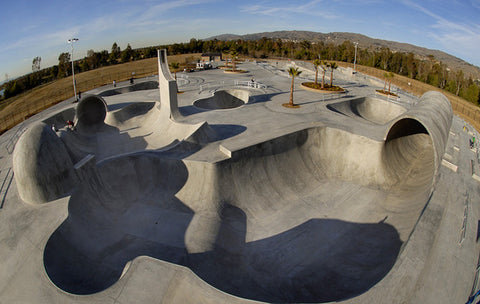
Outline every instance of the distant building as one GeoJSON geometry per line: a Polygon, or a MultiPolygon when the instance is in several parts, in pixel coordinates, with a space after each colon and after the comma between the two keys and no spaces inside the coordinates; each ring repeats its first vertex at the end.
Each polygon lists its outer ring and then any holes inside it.
{"type": "Polygon", "coordinates": [[[212,69],[213,67],[211,63],[209,62],[205,62],[201,61],[203,62],[198,62],[196,65],[196,69],[212,69]]]}
{"type": "Polygon", "coordinates": [[[218,62],[222,61],[222,54],[220,53],[203,53],[201,56],[201,61],[204,62],[218,62]]]}

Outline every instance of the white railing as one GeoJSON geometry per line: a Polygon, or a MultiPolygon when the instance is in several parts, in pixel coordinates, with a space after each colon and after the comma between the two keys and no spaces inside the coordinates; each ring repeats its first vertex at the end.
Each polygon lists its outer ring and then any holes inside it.
{"type": "Polygon", "coordinates": [[[243,86],[253,88],[263,89],[267,89],[267,85],[263,84],[259,82],[253,81],[235,81],[234,85],[237,86],[243,86]]]}
{"type": "Polygon", "coordinates": [[[266,89],[269,87],[268,86],[259,82],[253,81],[255,82],[249,81],[239,81],[235,80],[231,84],[227,82],[227,84],[225,81],[213,83],[209,83],[203,84],[199,86],[199,93],[200,93],[206,90],[217,89],[228,87],[244,87],[249,88],[266,89]]]}

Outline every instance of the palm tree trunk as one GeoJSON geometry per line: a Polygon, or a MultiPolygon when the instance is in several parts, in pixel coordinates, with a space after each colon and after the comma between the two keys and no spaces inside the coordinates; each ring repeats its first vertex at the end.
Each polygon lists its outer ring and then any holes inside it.
{"type": "Polygon", "coordinates": [[[318,67],[316,67],[315,82],[314,81],[316,87],[317,84],[318,72],[318,67]]]}
{"type": "Polygon", "coordinates": [[[333,69],[331,69],[330,85],[331,88],[333,85],[333,69]]]}
{"type": "Polygon", "coordinates": [[[290,100],[289,104],[292,106],[294,105],[293,101],[293,97],[294,83],[294,76],[292,76],[291,88],[290,93],[290,100]]]}
{"type": "Polygon", "coordinates": [[[323,89],[324,89],[325,77],[326,72],[324,68],[323,73],[321,87],[323,89]]]}

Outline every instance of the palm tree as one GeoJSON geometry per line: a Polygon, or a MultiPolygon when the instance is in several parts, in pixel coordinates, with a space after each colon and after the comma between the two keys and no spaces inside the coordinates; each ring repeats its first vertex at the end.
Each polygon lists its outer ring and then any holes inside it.
{"type": "Polygon", "coordinates": [[[333,87],[333,71],[338,68],[338,64],[337,66],[336,62],[331,62],[329,65],[331,72],[330,83],[330,87],[333,87]]]}
{"type": "Polygon", "coordinates": [[[315,67],[315,79],[314,83],[316,87],[318,83],[318,81],[317,83],[318,75],[318,69],[319,67],[322,63],[320,59],[315,59],[313,62],[313,63],[315,67]]]}
{"type": "Polygon", "coordinates": [[[298,68],[290,67],[288,71],[289,74],[292,78],[290,94],[290,99],[289,106],[293,107],[294,106],[293,99],[294,83],[294,79],[295,77],[300,75],[301,73],[298,68]]]}
{"type": "Polygon", "coordinates": [[[391,82],[394,77],[394,73],[392,72],[386,72],[384,73],[385,81],[384,90],[385,92],[386,83],[387,81],[389,85],[388,86],[388,92],[390,95],[391,86],[391,82]]]}
{"type": "Polygon", "coordinates": [[[171,69],[173,69],[174,73],[175,80],[177,79],[176,72],[177,71],[179,67],[179,63],[177,62],[172,62],[169,64],[171,69]]]}
{"type": "Polygon", "coordinates": [[[328,63],[324,61],[321,62],[321,67],[323,71],[322,81],[321,86],[322,89],[324,89],[325,79],[326,70],[329,66],[329,63],[328,63]]]}
{"type": "Polygon", "coordinates": [[[238,54],[237,50],[233,49],[231,51],[230,49],[230,54],[232,58],[232,72],[236,72],[235,71],[236,66],[235,59],[238,55],[238,54]]]}

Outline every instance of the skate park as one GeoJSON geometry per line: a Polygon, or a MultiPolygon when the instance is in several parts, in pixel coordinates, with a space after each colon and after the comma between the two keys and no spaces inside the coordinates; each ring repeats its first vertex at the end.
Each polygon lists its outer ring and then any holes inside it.
{"type": "Polygon", "coordinates": [[[378,303],[463,303],[477,287],[478,239],[478,152],[467,141],[476,131],[454,115],[447,97],[434,91],[417,98],[400,91],[400,100],[389,100],[373,93],[383,82],[346,71],[338,71],[335,81],[348,91],[343,94],[324,94],[298,89],[302,78],[296,79],[295,100],[300,109],[281,107],[288,100],[290,81],[285,67],[294,64],[303,68],[305,78],[313,77],[313,69],[304,63],[242,62],[243,75],[226,74],[219,69],[184,74],[175,81],[169,71],[164,51],[159,52],[159,75],[114,88],[107,86],[88,92],[77,105],[67,101],[36,116],[2,136],[3,145],[18,136],[13,154],[2,151],[2,172],[11,167],[1,211],[2,243],[1,302],[96,303],[245,303],[256,302],[307,303],[378,303]],[[77,128],[71,131],[64,122],[74,120],[77,128]],[[254,75],[256,86],[247,84],[254,75]]]}

